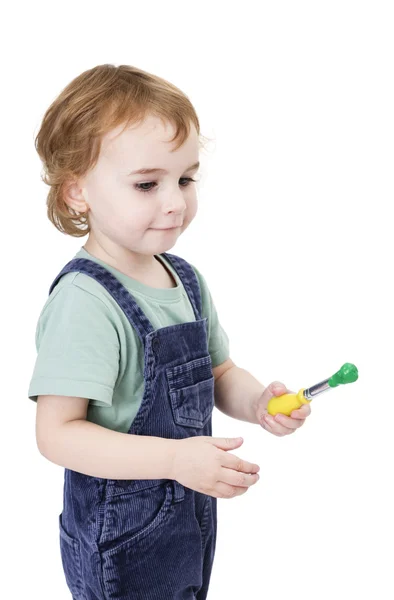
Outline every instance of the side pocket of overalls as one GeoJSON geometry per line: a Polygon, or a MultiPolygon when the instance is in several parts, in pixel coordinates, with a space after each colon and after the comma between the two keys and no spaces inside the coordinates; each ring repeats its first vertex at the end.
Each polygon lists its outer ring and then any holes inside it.
{"type": "Polygon", "coordinates": [[[65,529],[62,522],[62,512],[59,517],[60,550],[62,563],[67,584],[72,595],[75,600],[86,600],[86,597],[83,591],[82,568],[79,540],[71,536],[65,529]]]}
{"type": "Polygon", "coordinates": [[[166,374],[174,421],[179,425],[196,428],[203,428],[211,415],[214,405],[214,378],[212,368],[212,361],[209,355],[186,362],[182,364],[166,368],[166,374]]]}

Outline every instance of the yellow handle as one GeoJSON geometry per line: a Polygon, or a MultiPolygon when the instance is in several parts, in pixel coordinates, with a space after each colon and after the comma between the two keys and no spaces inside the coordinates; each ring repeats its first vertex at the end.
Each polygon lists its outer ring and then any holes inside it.
{"type": "Polygon", "coordinates": [[[267,410],[270,415],[276,415],[277,413],[281,413],[286,415],[291,416],[292,411],[300,408],[303,404],[307,404],[311,402],[303,396],[304,387],[296,394],[284,394],[280,396],[276,396],[272,397],[268,404],[267,410]]]}

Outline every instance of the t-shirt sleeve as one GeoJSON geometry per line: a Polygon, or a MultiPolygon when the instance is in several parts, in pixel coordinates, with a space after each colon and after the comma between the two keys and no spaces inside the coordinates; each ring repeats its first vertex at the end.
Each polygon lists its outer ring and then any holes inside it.
{"type": "Polygon", "coordinates": [[[110,406],[119,370],[120,342],[116,328],[111,318],[111,312],[108,306],[97,296],[73,284],[65,284],[53,297],[44,308],[39,318],[36,331],[36,342],[37,356],[28,392],[29,398],[36,402],[38,395],[57,395],[83,397],[89,399],[91,404],[98,406],[110,406]]]}
{"type": "Polygon", "coordinates": [[[219,320],[216,308],[206,281],[204,277],[196,267],[193,264],[192,266],[199,280],[202,299],[203,316],[208,318],[208,345],[213,367],[220,365],[222,363],[229,358],[229,339],[227,334],[221,324],[219,320]]]}

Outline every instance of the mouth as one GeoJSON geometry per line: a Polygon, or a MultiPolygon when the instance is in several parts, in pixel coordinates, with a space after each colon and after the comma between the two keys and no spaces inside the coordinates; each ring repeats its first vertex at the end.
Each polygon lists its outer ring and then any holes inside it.
{"type": "Polygon", "coordinates": [[[152,228],[152,229],[160,231],[172,230],[177,229],[182,226],[173,226],[175,227],[163,228],[152,228]]]}

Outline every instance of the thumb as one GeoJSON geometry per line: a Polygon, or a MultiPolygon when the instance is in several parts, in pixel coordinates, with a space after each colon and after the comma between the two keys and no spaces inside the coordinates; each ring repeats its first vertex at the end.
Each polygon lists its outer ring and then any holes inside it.
{"type": "Polygon", "coordinates": [[[216,438],[213,437],[209,438],[212,444],[221,449],[226,450],[230,450],[240,446],[243,442],[244,441],[242,437],[234,438],[216,438]]]}
{"type": "Polygon", "coordinates": [[[269,394],[270,397],[283,395],[284,394],[288,392],[286,386],[282,383],[278,381],[274,381],[268,385],[265,391],[269,394]]]}

